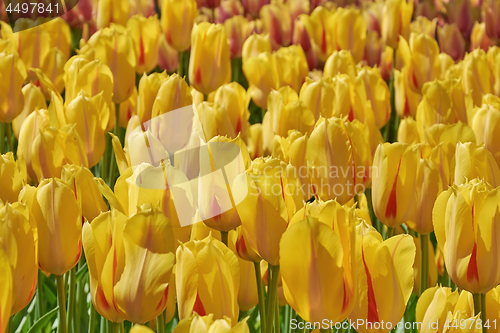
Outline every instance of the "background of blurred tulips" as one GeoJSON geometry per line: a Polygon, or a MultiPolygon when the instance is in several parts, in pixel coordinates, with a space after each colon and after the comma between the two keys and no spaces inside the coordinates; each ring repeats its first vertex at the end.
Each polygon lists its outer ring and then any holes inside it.
{"type": "Polygon", "coordinates": [[[70,1],[20,0],[0,2],[0,333],[166,333],[372,333],[500,332],[500,13],[498,0],[91,0],[70,1]]]}

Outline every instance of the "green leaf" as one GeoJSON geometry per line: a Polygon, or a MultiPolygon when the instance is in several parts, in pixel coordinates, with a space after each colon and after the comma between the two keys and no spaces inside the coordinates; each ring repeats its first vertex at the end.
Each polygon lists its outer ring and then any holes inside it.
{"type": "Polygon", "coordinates": [[[78,270],[76,274],[76,282],[80,282],[85,276],[88,272],[88,267],[86,261],[78,270]]]}
{"type": "Polygon", "coordinates": [[[58,312],[59,306],[56,306],[56,307],[47,313],[31,326],[28,332],[29,333],[41,332],[43,327],[49,323],[57,314],[58,312]]]}

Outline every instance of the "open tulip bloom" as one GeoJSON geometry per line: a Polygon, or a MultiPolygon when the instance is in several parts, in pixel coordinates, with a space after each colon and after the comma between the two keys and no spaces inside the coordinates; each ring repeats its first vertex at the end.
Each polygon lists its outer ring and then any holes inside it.
{"type": "Polygon", "coordinates": [[[71,0],[62,1],[0,0],[0,333],[283,333],[416,333],[500,333],[500,2],[496,0],[71,0]]]}

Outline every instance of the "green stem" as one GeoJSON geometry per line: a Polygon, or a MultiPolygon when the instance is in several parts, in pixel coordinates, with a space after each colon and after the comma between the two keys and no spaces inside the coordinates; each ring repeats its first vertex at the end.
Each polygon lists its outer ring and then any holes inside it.
{"type": "Polygon", "coordinates": [[[43,308],[43,296],[42,291],[43,289],[42,274],[41,270],[38,270],[38,274],[37,291],[37,297],[36,299],[39,318],[43,317],[44,313],[43,308]]]}
{"type": "Polygon", "coordinates": [[[112,328],[111,333],[119,333],[120,327],[120,323],[116,323],[112,322],[112,328]]]}
{"type": "Polygon", "coordinates": [[[486,325],[485,324],[487,320],[487,315],[486,298],[486,294],[481,294],[480,299],[481,297],[481,314],[482,332],[484,333],[488,333],[488,329],[486,325]]]}
{"type": "Polygon", "coordinates": [[[179,51],[178,56],[178,74],[181,78],[185,76],[184,67],[184,57],[185,51],[179,51]]]}
{"type": "Polygon", "coordinates": [[[473,295],[474,306],[474,310],[476,317],[480,312],[481,314],[481,294],[477,293],[476,293],[474,294],[473,295]]]}
{"type": "Polygon", "coordinates": [[[226,231],[221,231],[221,239],[222,243],[224,243],[228,248],[228,232],[226,231]]]}
{"type": "Polygon", "coordinates": [[[268,270],[271,274],[271,279],[268,283],[269,292],[268,295],[269,302],[268,305],[267,314],[266,333],[270,333],[272,332],[274,320],[279,320],[279,313],[276,319],[274,315],[275,313],[275,305],[277,298],[277,291],[279,275],[279,269],[280,269],[279,265],[274,266],[269,264],[268,270]]]}
{"type": "Polygon", "coordinates": [[[13,152],[13,148],[12,131],[12,127],[11,123],[5,123],[6,130],[5,131],[7,139],[8,146],[8,150],[11,152],[13,152]]]}
{"type": "MultiPolygon", "coordinates": [[[[110,152],[110,157],[108,185],[111,189],[114,184],[115,171],[116,167],[115,155],[113,150],[111,147],[110,152]]],[[[116,119],[113,134],[118,137],[119,135],[119,130],[120,124],[119,126],[120,116],[120,104],[115,104],[116,119]]]]}
{"type": "Polygon", "coordinates": [[[90,307],[90,311],[89,326],[89,332],[93,332],[95,331],[95,327],[96,311],[91,301],[90,307]]]}
{"type": "Polygon", "coordinates": [[[67,314],[67,320],[68,326],[71,332],[73,332],[73,323],[75,310],[76,300],[76,267],[75,267],[70,270],[69,283],[69,293],[68,298],[69,308],[67,314]]]}
{"type": "Polygon", "coordinates": [[[164,312],[162,312],[157,318],[157,333],[165,333],[165,323],[164,312]]]}
{"type": "Polygon", "coordinates": [[[58,298],[59,312],[59,322],[58,333],[67,333],[66,311],[65,297],[64,282],[64,277],[62,276],[56,276],[58,293],[57,294],[58,298]]]}
{"type": "Polygon", "coordinates": [[[10,317],[8,323],[7,329],[6,331],[7,333],[11,333],[13,332],[12,327],[12,317],[10,317]]]}
{"type": "Polygon", "coordinates": [[[395,231],[396,231],[395,227],[387,227],[387,239],[388,239],[394,236],[395,235],[395,231]]]}
{"type": "Polygon", "coordinates": [[[4,123],[0,123],[0,155],[4,154],[5,144],[5,125],[4,123]]]}
{"type": "Polygon", "coordinates": [[[279,319],[280,317],[280,310],[278,297],[278,293],[276,293],[276,308],[274,325],[275,333],[280,333],[280,324],[281,324],[279,319]]]}
{"type": "Polygon", "coordinates": [[[451,286],[449,274],[448,274],[446,266],[443,269],[443,284],[444,286],[449,288],[451,286]]]}
{"type": "Polygon", "coordinates": [[[204,93],[204,101],[208,101],[208,95],[205,95],[204,93]]]}
{"type": "Polygon", "coordinates": [[[266,322],[266,316],[265,303],[264,290],[261,278],[261,270],[259,261],[254,263],[256,279],[258,292],[259,306],[260,317],[261,327],[262,332],[265,332],[266,322]]]}
{"type": "Polygon", "coordinates": [[[428,242],[429,236],[428,234],[426,235],[422,235],[420,236],[421,246],[421,269],[420,274],[420,294],[422,294],[428,287],[428,280],[429,282],[428,273],[429,266],[428,257],[429,259],[428,252],[429,248],[428,247],[428,242]]]}

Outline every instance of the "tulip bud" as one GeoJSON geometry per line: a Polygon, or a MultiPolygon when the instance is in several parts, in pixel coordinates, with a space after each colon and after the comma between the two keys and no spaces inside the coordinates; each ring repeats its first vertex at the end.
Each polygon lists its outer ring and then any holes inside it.
{"type": "Polygon", "coordinates": [[[196,109],[197,112],[200,119],[203,130],[206,140],[210,140],[218,135],[226,136],[230,138],[235,138],[236,134],[234,128],[232,127],[230,119],[226,109],[223,108],[216,104],[207,102],[202,102],[196,109]]]}
{"type": "Polygon", "coordinates": [[[415,20],[414,21],[410,23],[410,32],[414,32],[418,34],[423,33],[427,34],[433,38],[436,38],[436,33],[437,19],[430,20],[424,16],[416,16],[415,20]]]}
{"type": "Polygon", "coordinates": [[[480,15],[479,8],[471,5],[471,0],[458,0],[453,3],[446,3],[445,8],[447,15],[449,23],[456,23],[460,31],[465,38],[469,38],[474,22],[480,20],[480,15]]]}
{"type": "Polygon", "coordinates": [[[360,10],[353,8],[338,8],[332,16],[330,20],[334,23],[335,39],[335,50],[349,50],[356,64],[361,61],[363,57],[366,39],[366,33],[367,27],[360,10]],[[351,36],[356,36],[356,38],[352,38],[351,36]]]}
{"type": "Polygon", "coordinates": [[[136,72],[139,74],[151,72],[157,65],[158,61],[158,40],[161,33],[160,24],[157,17],[153,16],[146,18],[142,16],[136,15],[127,20],[127,27],[130,31],[130,35],[133,42],[136,58],[136,72]]]}
{"type": "Polygon", "coordinates": [[[500,166],[500,148],[497,143],[500,125],[500,111],[498,108],[500,105],[488,105],[486,104],[476,111],[476,113],[472,121],[472,127],[476,136],[478,144],[484,144],[486,149],[490,151],[496,161],[498,166],[500,166]]]}
{"type": "Polygon", "coordinates": [[[191,44],[192,46],[189,67],[189,81],[195,89],[206,95],[217,89],[224,83],[231,72],[230,61],[230,52],[229,43],[223,26],[204,22],[194,26],[191,36],[191,44]]]}
{"type": "Polygon", "coordinates": [[[391,323],[390,327],[395,327],[403,316],[413,289],[413,266],[416,250],[412,237],[408,235],[398,235],[383,241],[381,235],[372,227],[363,222],[356,227],[356,245],[355,252],[356,257],[361,259],[356,261],[357,283],[354,308],[349,317],[353,321],[363,319],[366,324],[357,326],[357,331],[364,333],[380,331],[375,329],[375,325],[367,324],[380,322],[391,323]],[[385,298],[387,294],[380,294],[379,290],[391,291],[391,302],[387,302],[385,298]]]}
{"type": "Polygon", "coordinates": [[[97,29],[102,29],[108,27],[112,23],[121,25],[125,26],[129,17],[130,11],[130,6],[129,1],[113,0],[103,0],[98,2],[97,7],[97,12],[96,23],[97,29]]]}
{"type": "Polygon", "coordinates": [[[190,45],[193,26],[195,17],[197,16],[197,5],[195,0],[190,0],[186,1],[182,0],[165,0],[162,6],[161,23],[167,43],[178,51],[182,52],[188,49],[190,45]]]}
{"type": "Polygon", "coordinates": [[[242,48],[242,54],[243,64],[248,61],[252,57],[254,57],[266,52],[271,53],[271,46],[269,36],[268,34],[263,35],[261,34],[252,33],[243,43],[242,48]]]}
{"type": "Polygon", "coordinates": [[[287,301],[298,314],[307,321],[320,321],[327,319],[336,322],[340,322],[346,318],[354,305],[356,273],[355,262],[355,228],[356,220],[353,209],[344,208],[335,201],[316,201],[311,204],[307,204],[303,209],[297,212],[291,221],[289,227],[283,235],[280,245],[280,261],[284,295],[287,301]],[[327,272],[335,272],[335,279],[327,281],[321,278],[327,272]],[[330,297],[343,300],[332,305],[326,300],[330,297]],[[311,294],[318,296],[314,301],[310,299],[311,294]],[[303,242],[297,240],[306,238],[311,241],[303,242]],[[309,281],[309,283],[297,283],[300,281],[309,281]]]}
{"type": "Polygon", "coordinates": [[[394,70],[395,103],[395,107],[399,117],[404,118],[412,116],[413,118],[416,114],[417,108],[422,98],[421,94],[412,90],[408,81],[407,68],[405,67],[402,71],[394,70]]]}
{"type": "Polygon", "coordinates": [[[466,55],[462,65],[463,71],[463,80],[465,94],[471,93],[473,100],[475,106],[481,106],[482,96],[493,92],[493,87],[494,77],[492,76],[485,52],[479,48],[466,55]]]}
{"type": "Polygon", "coordinates": [[[413,0],[408,2],[405,0],[391,0],[384,3],[381,27],[383,39],[384,39],[386,44],[393,48],[397,48],[399,38],[400,34],[404,38],[408,38],[409,30],[409,26],[413,12],[413,0]]]}
{"type": "Polygon", "coordinates": [[[494,43],[489,37],[486,33],[486,29],[484,21],[483,23],[475,22],[472,30],[470,38],[471,38],[471,51],[479,48],[485,51],[486,52],[488,51],[489,47],[495,45],[494,43]]]}
{"type": "Polygon", "coordinates": [[[36,192],[36,198],[32,205],[32,212],[37,225],[38,237],[38,259],[40,268],[45,271],[60,276],[66,273],[78,263],[81,253],[82,219],[77,199],[74,192],[64,183],[60,179],[53,178],[47,179],[40,183],[36,192]]]}
{"type": "Polygon", "coordinates": [[[246,12],[251,14],[253,17],[257,17],[259,14],[261,8],[265,5],[270,4],[271,0],[242,0],[242,3],[244,8],[246,12]]]}
{"type": "Polygon", "coordinates": [[[390,97],[388,85],[382,78],[378,70],[367,67],[363,67],[358,73],[356,80],[361,80],[364,84],[367,99],[371,102],[371,108],[372,108],[377,128],[382,128],[388,121],[391,114],[390,97]]]}
{"type": "Polygon", "coordinates": [[[372,110],[365,112],[366,106],[366,93],[364,83],[360,80],[356,80],[345,74],[335,76],[332,80],[332,85],[335,92],[333,104],[333,116],[338,117],[343,117],[347,116],[349,121],[356,119],[362,122],[365,122],[365,116],[369,113],[373,114],[372,110]]]}
{"type": "Polygon", "coordinates": [[[445,23],[442,27],[438,25],[437,31],[438,39],[441,52],[448,54],[452,57],[453,60],[457,61],[462,59],[465,52],[465,41],[456,24],[447,24],[445,23]]]}
{"type": "Polygon", "coordinates": [[[417,123],[412,117],[408,117],[401,120],[398,130],[398,134],[397,141],[403,143],[410,145],[412,145],[420,142],[420,138],[417,129],[417,123]]]}
{"type": "MultiPolygon", "coordinates": [[[[192,104],[192,97],[190,93],[188,84],[186,83],[185,79],[176,74],[171,75],[167,79],[165,74],[151,79],[158,82],[152,82],[152,90],[146,93],[147,85],[146,81],[143,89],[139,88],[147,99],[154,98],[154,93],[158,84],[160,84],[160,88],[152,105],[151,118],[152,119],[161,115],[181,108],[192,104]]],[[[145,112],[143,118],[143,119],[148,120],[148,107],[147,105],[152,101],[148,100],[144,107],[145,112]]],[[[163,129],[167,131],[171,129],[163,129]]]]}
{"type": "Polygon", "coordinates": [[[499,167],[494,159],[492,154],[485,148],[484,144],[479,146],[472,142],[463,143],[459,142],[456,147],[455,160],[456,161],[455,166],[454,183],[457,185],[465,184],[470,179],[480,178],[491,185],[495,188],[500,185],[500,171],[499,167]]]}
{"type": "Polygon", "coordinates": [[[237,323],[238,313],[237,295],[239,288],[239,271],[237,258],[232,251],[221,242],[210,236],[200,241],[190,241],[179,246],[176,255],[176,281],[179,318],[182,320],[189,317],[194,313],[203,316],[209,313],[213,314],[214,318],[221,319],[228,316],[232,323],[237,323]],[[209,276],[217,278],[212,280],[209,276]],[[209,286],[206,281],[211,281],[209,286]]]}
{"type": "Polygon", "coordinates": [[[9,204],[0,209],[0,246],[5,252],[9,258],[13,280],[13,301],[11,313],[14,314],[20,311],[30,302],[34,295],[36,288],[38,273],[38,268],[35,247],[35,241],[31,226],[26,217],[19,211],[9,204]]]}
{"type": "Polygon", "coordinates": [[[500,283],[500,270],[496,264],[500,253],[500,248],[496,246],[499,237],[498,232],[495,228],[500,200],[496,190],[486,183],[475,179],[466,184],[458,186],[454,185],[440,195],[435,203],[433,211],[433,222],[438,244],[444,254],[446,266],[450,276],[460,289],[464,289],[474,293],[485,293],[500,283]],[[460,251],[456,252],[459,245],[460,251]]]}
{"type": "Polygon", "coordinates": [[[482,20],[485,24],[486,32],[488,37],[496,41],[500,38],[500,8],[499,4],[495,1],[491,0],[485,0],[481,6],[482,12],[482,20]]]}
{"type": "Polygon", "coordinates": [[[4,203],[13,203],[18,201],[19,193],[27,182],[27,173],[26,166],[22,158],[15,160],[12,152],[9,152],[4,155],[0,155],[0,181],[2,189],[0,193],[0,200],[4,203]]]}
{"type": "Polygon", "coordinates": [[[416,196],[415,183],[418,161],[416,152],[406,144],[398,143],[391,144],[387,143],[379,145],[375,154],[373,164],[376,173],[373,175],[372,194],[374,211],[378,219],[389,227],[395,227],[407,221],[412,214],[414,209],[416,196]]]}
{"type": "Polygon", "coordinates": [[[234,128],[235,134],[240,134],[243,141],[247,141],[247,135],[249,124],[248,120],[250,115],[248,109],[248,102],[245,89],[237,82],[231,82],[220,87],[216,92],[214,102],[225,109],[229,117],[232,127],[234,128]]]}
{"type": "Polygon", "coordinates": [[[334,90],[330,80],[326,79],[321,79],[317,81],[314,81],[309,78],[306,78],[306,82],[302,86],[300,93],[300,100],[313,112],[316,122],[320,117],[329,118],[332,116],[332,108],[334,97],[334,90]]]}
{"type": "Polygon", "coordinates": [[[243,62],[243,71],[247,80],[248,80],[249,86],[248,92],[256,105],[267,110],[267,98],[272,89],[280,89],[280,79],[275,56],[268,52],[261,53],[257,56],[251,57],[246,61],[243,62]]]}
{"type": "Polygon", "coordinates": [[[331,56],[327,60],[324,69],[324,78],[332,78],[339,74],[346,74],[354,79],[356,76],[356,69],[354,60],[350,52],[346,50],[342,50],[338,52],[333,52],[331,56]]]}
{"type": "Polygon", "coordinates": [[[22,91],[22,87],[27,75],[26,69],[22,60],[15,54],[0,53],[0,70],[4,78],[8,78],[1,81],[0,96],[0,122],[9,123],[22,112],[24,105],[24,97],[22,91]]]}
{"type": "Polygon", "coordinates": [[[229,20],[224,21],[224,27],[229,40],[230,49],[231,53],[231,58],[240,58],[242,54],[242,47],[244,42],[247,38],[249,34],[248,27],[248,21],[243,16],[239,15],[228,19],[229,20]]]}
{"type": "Polygon", "coordinates": [[[266,33],[269,33],[271,42],[271,48],[273,51],[277,50],[282,46],[287,46],[290,44],[292,35],[292,22],[289,9],[285,3],[273,3],[268,5],[263,6],[260,11],[260,17],[263,22],[266,33]]]}
{"type": "Polygon", "coordinates": [[[167,41],[164,35],[160,35],[159,39],[158,58],[158,66],[162,69],[168,72],[173,72],[177,71],[179,64],[179,55],[178,51],[173,48],[167,41]]]}
{"type": "Polygon", "coordinates": [[[46,109],[47,105],[43,94],[40,88],[35,85],[31,83],[27,83],[22,89],[23,94],[24,98],[24,106],[22,111],[12,122],[12,126],[15,137],[19,140],[20,131],[22,124],[29,114],[38,109],[46,109]]]}
{"type": "Polygon", "coordinates": [[[280,81],[280,86],[290,86],[297,92],[299,92],[301,87],[304,82],[309,70],[306,58],[304,52],[300,46],[294,45],[287,47],[282,47],[272,55],[276,58],[276,64],[280,81]]]}

